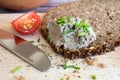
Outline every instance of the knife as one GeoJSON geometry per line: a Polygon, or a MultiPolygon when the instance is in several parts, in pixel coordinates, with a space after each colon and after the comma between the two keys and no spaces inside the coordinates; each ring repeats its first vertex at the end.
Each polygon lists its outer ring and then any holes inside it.
{"type": "Polygon", "coordinates": [[[51,65],[51,63],[47,55],[45,55],[45,53],[40,49],[29,42],[11,33],[6,32],[2,30],[0,30],[0,45],[1,45],[8,50],[13,53],[20,58],[25,61],[32,65],[34,67],[41,71],[45,71],[49,69],[51,65]]]}

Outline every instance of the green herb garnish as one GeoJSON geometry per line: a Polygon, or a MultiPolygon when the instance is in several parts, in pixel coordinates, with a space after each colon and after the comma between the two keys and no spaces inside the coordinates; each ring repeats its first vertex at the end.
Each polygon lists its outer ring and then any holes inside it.
{"type": "Polygon", "coordinates": [[[61,34],[65,35],[73,31],[71,30],[73,29],[69,29],[65,31],[61,34]]]}
{"type": "Polygon", "coordinates": [[[81,33],[78,33],[78,37],[84,36],[86,33],[89,33],[89,27],[90,27],[86,20],[82,21],[78,22],[80,23],[74,23],[74,27],[75,25],[79,30],[83,30],[82,31],[81,33]]]}
{"type": "Polygon", "coordinates": [[[71,68],[76,69],[80,69],[80,67],[73,65],[67,65],[67,62],[65,62],[65,64],[63,66],[64,69],[71,68]]]}
{"type": "Polygon", "coordinates": [[[47,37],[48,42],[49,41],[50,41],[51,38],[49,34],[47,37]]]}
{"type": "Polygon", "coordinates": [[[40,38],[38,38],[37,42],[39,43],[40,42],[40,38]]]}
{"type": "MultiPolygon", "coordinates": [[[[82,20],[78,23],[76,22],[72,24],[80,30],[82,31],[79,33],[78,32],[78,37],[81,37],[88,33],[90,33],[89,29],[90,27],[90,26],[87,22],[86,20],[82,20]]],[[[57,21],[58,26],[61,26],[67,22],[70,22],[71,17],[69,16],[67,16],[67,21],[63,18],[59,18],[57,21]]],[[[68,30],[63,32],[64,35],[69,33],[72,32],[72,29],[70,29],[68,30]]]]}
{"type": "Polygon", "coordinates": [[[78,33],[78,37],[81,37],[85,35],[87,33],[83,32],[80,32],[82,33],[78,33]]]}
{"type": "Polygon", "coordinates": [[[57,25],[59,26],[59,27],[63,25],[65,23],[61,23],[57,25]]]}
{"type": "Polygon", "coordinates": [[[83,22],[81,20],[80,23],[75,23],[77,22],[73,23],[73,25],[79,29],[83,28],[83,22]]]}
{"type": "Polygon", "coordinates": [[[32,40],[28,42],[32,43],[31,44],[35,42],[32,40]]]}
{"type": "Polygon", "coordinates": [[[68,65],[63,67],[65,69],[69,68],[80,69],[80,67],[72,65],[68,65]]]}
{"type": "Polygon", "coordinates": [[[76,23],[73,23],[74,26],[79,28],[79,24],[75,22],[76,23]]]}
{"type": "Polygon", "coordinates": [[[67,21],[70,22],[70,16],[67,16],[67,21]]]}
{"type": "Polygon", "coordinates": [[[64,24],[65,23],[66,23],[65,19],[64,18],[60,18],[57,20],[57,24],[60,26],[64,24]]]}
{"type": "Polygon", "coordinates": [[[18,66],[12,70],[11,69],[11,73],[14,73],[18,71],[22,68],[21,64],[20,66],[18,66]]]}
{"type": "Polygon", "coordinates": [[[95,80],[97,79],[96,75],[92,75],[92,79],[95,80]]]}
{"type": "Polygon", "coordinates": [[[90,25],[88,24],[86,20],[85,19],[83,24],[85,25],[83,25],[84,29],[87,33],[89,33],[89,29],[90,25]]]}

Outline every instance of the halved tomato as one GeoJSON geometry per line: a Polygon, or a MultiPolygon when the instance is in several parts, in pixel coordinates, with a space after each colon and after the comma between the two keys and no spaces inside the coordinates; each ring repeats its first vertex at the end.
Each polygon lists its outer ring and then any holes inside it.
{"type": "Polygon", "coordinates": [[[41,19],[39,15],[37,15],[37,13],[33,11],[30,12],[25,14],[21,16],[16,19],[11,23],[15,30],[20,33],[23,34],[28,34],[32,33],[38,29],[41,23],[41,19]]]}

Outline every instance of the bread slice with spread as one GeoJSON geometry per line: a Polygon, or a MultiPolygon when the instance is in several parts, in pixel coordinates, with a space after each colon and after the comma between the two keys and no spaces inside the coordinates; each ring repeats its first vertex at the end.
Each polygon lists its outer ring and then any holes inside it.
{"type": "Polygon", "coordinates": [[[44,17],[42,21],[42,25],[41,29],[42,33],[46,40],[48,40],[48,41],[55,52],[62,55],[66,58],[74,59],[77,58],[83,58],[88,57],[93,55],[104,54],[107,52],[112,51],[113,51],[115,47],[120,45],[120,2],[119,0],[81,0],[77,2],[68,3],[64,4],[50,10],[44,17]]]}

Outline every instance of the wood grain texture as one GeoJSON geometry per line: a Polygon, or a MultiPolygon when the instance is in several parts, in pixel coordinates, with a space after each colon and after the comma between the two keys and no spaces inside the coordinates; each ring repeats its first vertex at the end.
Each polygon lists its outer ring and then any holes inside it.
{"type": "MultiPolygon", "coordinates": [[[[14,55],[10,52],[5,49],[1,46],[0,47],[0,79],[3,80],[14,80],[14,77],[17,76],[17,77],[22,76],[28,80],[60,80],[62,78],[66,78],[66,76],[70,76],[70,80],[92,80],[90,76],[95,74],[97,76],[97,80],[120,80],[120,47],[115,49],[115,51],[108,53],[104,54],[106,55],[95,56],[91,58],[98,58],[98,59],[93,66],[90,66],[85,63],[83,65],[83,59],[69,60],[68,59],[68,64],[72,65],[74,64],[81,67],[80,71],[76,71],[73,69],[68,69],[64,70],[60,65],[63,65],[64,63],[64,58],[59,55],[55,54],[48,44],[46,42],[42,37],[41,35],[33,35],[33,39],[32,37],[31,39],[29,35],[28,38],[29,36],[28,40],[32,40],[36,41],[40,36],[41,40],[38,47],[44,51],[49,57],[52,63],[52,66],[49,70],[45,72],[41,72],[37,70],[28,64],[14,55]],[[18,65],[23,65],[23,68],[21,70],[14,74],[13,74],[9,72],[17,66],[20,66],[18,65]],[[105,64],[106,67],[104,68],[99,67],[98,64],[101,63],[105,64]],[[40,45],[44,45],[43,47],[40,45]],[[47,46],[46,48],[44,47],[47,46]],[[29,67],[27,66],[29,65],[29,67]],[[73,73],[74,71],[75,73],[73,73]]],[[[0,14],[0,21],[2,24],[0,25],[4,28],[10,27],[10,22],[17,17],[21,15],[22,14],[0,14]],[[2,26],[3,25],[5,26],[2,26]]],[[[39,15],[41,15],[40,13],[39,15]]],[[[9,28],[8,29],[9,31],[9,28]]]]}

